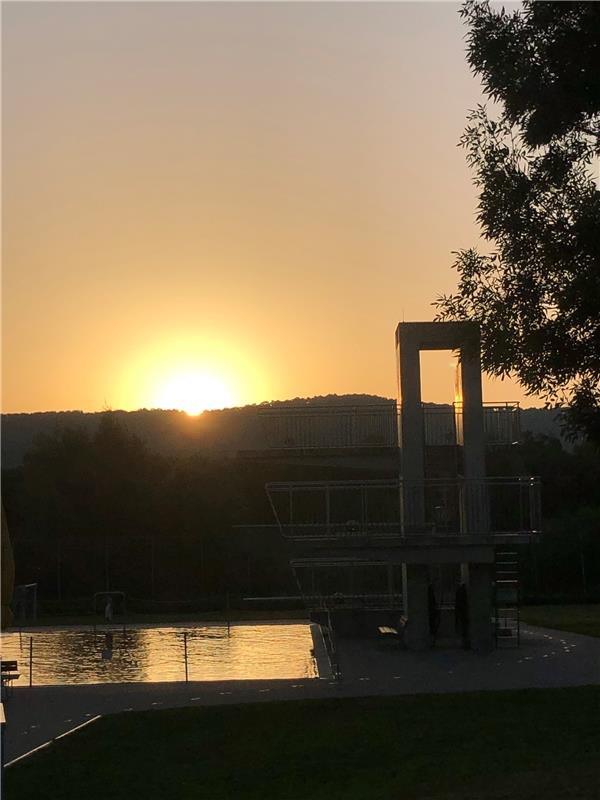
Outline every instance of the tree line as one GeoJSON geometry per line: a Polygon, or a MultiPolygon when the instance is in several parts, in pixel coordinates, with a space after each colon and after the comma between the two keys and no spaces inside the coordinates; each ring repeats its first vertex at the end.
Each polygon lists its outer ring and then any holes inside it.
{"type": "MultiPolygon", "coordinates": [[[[110,413],[104,414],[95,432],[72,428],[39,437],[20,468],[3,471],[3,497],[15,554],[17,583],[38,582],[40,601],[49,608],[90,610],[93,593],[110,589],[124,591],[140,609],[167,608],[181,604],[220,603],[227,592],[234,597],[296,595],[298,591],[290,568],[288,547],[276,528],[253,527],[275,522],[263,487],[267,481],[363,478],[361,470],[254,458],[195,455],[175,457],[155,453],[110,413]]],[[[595,448],[583,442],[568,452],[556,438],[528,435],[521,445],[488,451],[488,472],[492,475],[520,474],[541,476],[544,534],[540,544],[524,548],[521,555],[525,599],[600,599],[600,502],[596,494],[600,479],[600,458],[595,448]]],[[[392,470],[368,477],[397,477],[392,470]]]]}
{"type": "Polygon", "coordinates": [[[333,477],[331,468],[308,469],[300,464],[280,465],[242,457],[204,454],[166,456],[152,451],[137,435],[130,433],[115,414],[104,413],[94,433],[82,428],[66,428],[39,436],[25,457],[23,466],[3,471],[3,498],[15,553],[17,583],[38,582],[41,598],[58,607],[79,598],[88,602],[95,591],[122,590],[148,607],[154,603],[193,602],[208,596],[297,594],[286,546],[277,528],[242,527],[275,523],[263,486],[268,480],[296,480],[333,477]]]}
{"type": "MultiPolygon", "coordinates": [[[[197,417],[191,417],[183,411],[155,409],[130,411],[114,410],[112,415],[147,444],[150,449],[164,455],[189,456],[201,450],[209,454],[261,449],[267,446],[268,431],[265,427],[265,418],[258,412],[266,408],[283,408],[288,405],[309,409],[314,406],[345,406],[378,405],[388,409],[394,400],[372,395],[354,394],[304,398],[205,412],[197,417]]],[[[3,467],[17,467],[22,465],[26,454],[40,434],[55,435],[58,431],[70,428],[85,429],[91,437],[103,416],[103,412],[64,411],[60,412],[43,412],[2,415],[1,455],[3,467]]],[[[522,429],[559,437],[558,410],[527,408],[520,411],[522,429]]]]}

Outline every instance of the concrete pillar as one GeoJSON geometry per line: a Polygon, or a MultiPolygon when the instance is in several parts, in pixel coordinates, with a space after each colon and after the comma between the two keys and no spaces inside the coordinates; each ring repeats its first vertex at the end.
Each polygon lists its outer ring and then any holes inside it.
{"type": "Polygon", "coordinates": [[[422,531],[424,523],[425,514],[423,481],[424,477],[424,428],[421,396],[420,351],[418,333],[412,326],[399,325],[396,332],[398,391],[400,414],[398,432],[401,457],[402,490],[401,495],[401,514],[402,530],[405,535],[422,531]]]}
{"type": "Polygon", "coordinates": [[[480,352],[480,339],[478,329],[468,329],[466,340],[460,349],[460,359],[457,371],[457,383],[456,399],[462,411],[462,436],[464,477],[468,480],[462,489],[461,505],[462,513],[461,527],[463,532],[473,534],[484,534],[489,532],[490,522],[488,486],[485,480],[485,443],[482,396],[480,352]]]}
{"type": "Polygon", "coordinates": [[[469,567],[468,599],[469,609],[469,623],[471,646],[474,651],[484,653],[490,652],[493,647],[493,635],[491,619],[492,611],[493,568],[491,564],[471,563],[469,567]]]}
{"type": "Polygon", "coordinates": [[[462,405],[463,427],[463,437],[464,473],[466,478],[481,479],[485,474],[485,452],[480,355],[479,350],[480,345],[478,331],[470,329],[467,343],[460,348],[460,396],[459,401],[462,405]]]}
{"type": "Polygon", "coordinates": [[[429,648],[431,643],[429,628],[428,597],[429,571],[427,565],[417,564],[404,564],[402,573],[406,576],[405,589],[407,600],[407,606],[405,612],[408,622],[405,632],[405,642],[409,650],[423,650],[429,648]]]}
{"type": "Polygon", "coordinates": [[[398,385],[398,397],[400,406],[399,445],[401,450],[403,479],[422,481],[424,469],[424,456],[423,417],[421,405],[421,393],[420,352],[418,339],[413,331],[405,326],[399,325],[396,334],[398,385]]]}

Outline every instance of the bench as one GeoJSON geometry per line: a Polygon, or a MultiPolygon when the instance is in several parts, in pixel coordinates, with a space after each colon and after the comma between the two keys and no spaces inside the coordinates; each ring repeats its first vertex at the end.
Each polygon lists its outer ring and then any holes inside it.
{"type": "Polygon", "coordinates": [[[20,677],[20,673],[18,671],[18,665],[17,661],[0,661],[0,674],[1,688],[3,692],[6,686],[6,693],[8,696],[8,690],[12,688],[12,682],[16,680],[20,677]]]}
{"type": "Polygon", "coordinates": [[[391,642],[398,644],[403,641],[404,633],[407,622],[408,621],[403,615],[399,620],[397,628],[389,626],[378,626],[379,639],[383,642],[391,642]]]}

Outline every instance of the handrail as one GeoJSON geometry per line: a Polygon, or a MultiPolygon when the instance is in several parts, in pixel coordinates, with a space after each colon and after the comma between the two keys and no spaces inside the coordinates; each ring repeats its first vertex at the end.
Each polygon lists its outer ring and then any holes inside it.
{"type": "Polygon", "coordinates": [[[460,476],[453,478],[442,477],[426,478],[421,480],[403,479],[404,478],[395,479],[337,480],[269,482],[265,484],[266,490],[275,492],[292,490],[297,491],[312,491],[326,488],[349,489],[358,488],[362,486],[369,488],[399,488],[403,485],[421,485],[425,486],[436,485],[491,484],[511,485],[532,484],[541,482],[539,476],[517,476],[486,476],[479,478],[468,478],[460,476]]]}
{"type": "Polygon", "coordinates": [[[265,488],[280,532],[289,539],[336,539],[357,540],[362,537],[393,538],[427,533],[438,536],[536,534],[541,531],[540,492],[541,483],[537,476],[516,476],[437,478],[418,480],[399,479],[352,481],[275,482],[266,484],[265,488]]]}
{"type": "Polygon", "coordinates": [[[393,399],[382,403],[358,404],[352,404],[348,403],[338,404],[307,405],[293,404],[283,406],[260,408],[256,410],[259,416],[272,416],[301,415],[313,413],[323,414],[327,414],[358,412],[372,413],[376,411],[387,412],[394,411],[398,405],[393,399]]]}
{"type": "MultiPolygon", "coordinates": [[[[264,432],[269,449],[298,450],[335,449],[397,448],[402,410],[401,404],[394,401],[375,404],[304,405],[298,404],[257,409],[257,414],[263,421],[264,432]]],[[[421,403],[420,409],[423,417],[425,446],[460,444],[463,402],[444,405],[421,403]]],[[[482,410],[486,443],[490,445],[514,444],[520,438],[520,406],[515,400],[502,403],[488,402],[482,404],[482,410]]]]}
{"type": "MultiPolygon", "coordinates": [[[[385,413],[396,410],[401,410],[401,403],[391,399],[380,403],[354,404],[350,403],[330,404],[312,404],[308,405],[298,404],[293,404],[270,407],[261,407],[257,409],[257,414],[261,416],[280,416],[298,414],[320,413],[361,412],[371,413],[378,411],[385,413]]],[[[443,411],[460,407],[465,404],[461,401],[455,401],[451,403],[432,403],[422,402],[420,407],[434,411],[443,411]]],[[[487,401],[480,404],[485,408],[506,408],[513,410],[521,407],[519,401],[487,401]]]]}

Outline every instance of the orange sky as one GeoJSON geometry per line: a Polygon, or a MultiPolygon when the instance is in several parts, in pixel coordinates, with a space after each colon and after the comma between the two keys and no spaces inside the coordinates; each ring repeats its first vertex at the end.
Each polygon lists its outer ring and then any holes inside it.
{"type": "MultiPolygon", "coordinates": [[[[432,319],[431,300],[455,286],[452,250],[476,244],[475,197],[463,152],[456,147],[468,110],[482,100],[478,81],[470,75],[464,56],[464,31],[454,4],[358,3],[42,3],[3,4],[3,411],[154,407],[170,403],[176,385],[199,385],[200,404],[246,403],[330,393],[364,392],[395,396],[394,331],[398,321],[432,319]]],[[[425,399],[446,400],[452,394],[446,353],[426,372],[425,399]]],[[[486,400],[524,399],[518,386],[486,384],[486,400]]]]}

